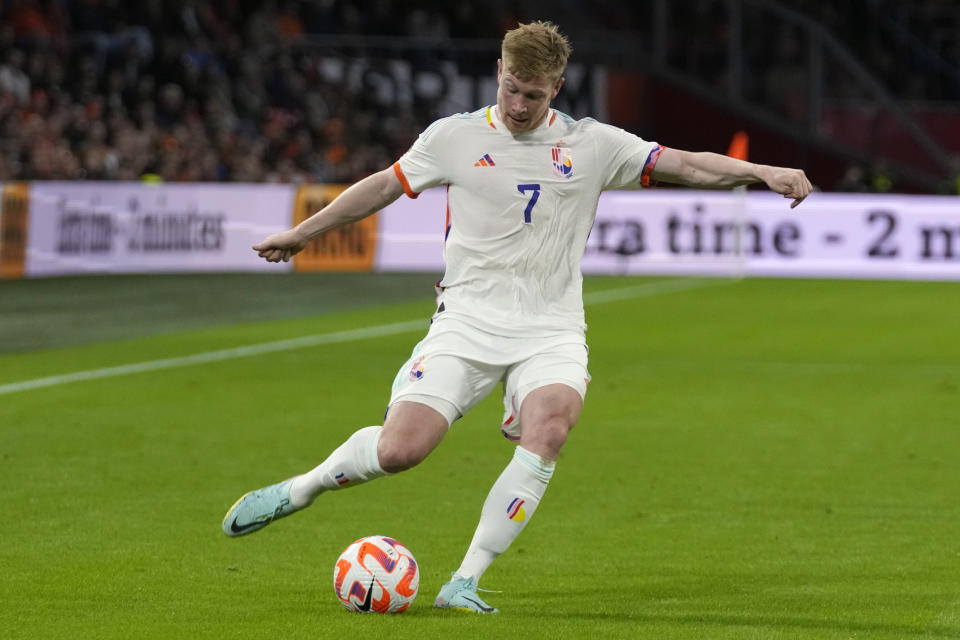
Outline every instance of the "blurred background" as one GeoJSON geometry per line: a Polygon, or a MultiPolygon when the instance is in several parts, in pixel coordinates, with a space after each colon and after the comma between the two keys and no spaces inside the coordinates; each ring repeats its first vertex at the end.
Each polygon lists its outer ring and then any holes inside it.
{"type": "Polygon", "coordinates": [[[960,194],[960,5],[954,0],[850,0],[840,3],[792,0],[484,1],[205,0],[122,2],[115,0],[0,0],[0,180],[158,180],[174,182],[351,182],[393,163],[430,121],[457,111],[471,111],[495,100],[495,64],[503,32],[520,22],[546,18],[559,24],[574,46],[568,80],[554,106],[576,117],[594,116],[670,147],[725,152],[737,130],[749,132],[750,160],[804,168],[820,190],[960,194]]]}

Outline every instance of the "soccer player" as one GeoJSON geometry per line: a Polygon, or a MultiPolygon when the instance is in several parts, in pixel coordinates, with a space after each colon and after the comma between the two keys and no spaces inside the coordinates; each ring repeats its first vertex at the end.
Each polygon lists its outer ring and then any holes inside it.
{"type": "Polygon", "coordinates": [[[360,428],[314,469],[274,485],[244,494],[227,513],[222,526],[227,536],[246,535],[311,504],[323,492],[347,488],[416,466],[438,445],[452,424],[502,382],[504,407],[503,434],[517,443],[512,458],[485,498],[478,526],[461,565],[439,592],[434,606],[489,614],[498,611],[477,596],[477,582],[496,557],[504,552],[533,516],[551,478],[560,451],[579,416],[589,381],[580,264],[602,190],[640,188],[656,180],[709,188],[723,188],[759,182],[799,204],[812,189],[801,170],[754,164],[713,153],[695,153],[668,148],[589,118],[576,121],[550,107],[561,86],[571,46],[551,22],[523,24],[505,34],[497,70],[497,105],[436,120],[395,164],[352,185],[326,207],[292,229],[271,235],[252,248],[270,262],[286,261],[321,234],[379,211],[402,195],[414,198],[425,189],[446,184],[448,197],[444,276],[438,284],[439,300],[428,332],[396,375],[384,425],[360,428]]]}

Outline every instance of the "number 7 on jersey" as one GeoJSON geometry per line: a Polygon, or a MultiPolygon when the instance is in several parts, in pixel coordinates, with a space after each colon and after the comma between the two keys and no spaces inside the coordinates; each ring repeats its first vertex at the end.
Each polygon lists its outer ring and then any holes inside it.
{"type": "Polygon", "coordinates": [[[531,213],[539,198],[541,188],[540,184],[521,184],[517,186],[518,190],[521,194],[523,194],[531,190],[532,194],[524,211],[524,223],[531,223],[531,213]]]}

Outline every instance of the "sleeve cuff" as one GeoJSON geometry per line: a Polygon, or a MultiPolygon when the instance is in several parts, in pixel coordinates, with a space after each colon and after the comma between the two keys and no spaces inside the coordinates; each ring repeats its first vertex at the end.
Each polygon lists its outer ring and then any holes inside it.
{"type": "Polygon", "coordinates": [[[656,145],[649,154],[644,166],[641,179],[641,185],[645,188],[650,188],[656,184],[656,183],[651,182],[651,175],[655,167],[660,154],[664,148],[660,145],[656,145]]]}
{"type": "Polygon", "coordinates": [[[395,162],[393,165],[394,172],[401,184],[406,195],[414,200],[419,196],[419,192],[415,192],[412,190],[408,181],[400,166],[399,162],[395,162]]]}

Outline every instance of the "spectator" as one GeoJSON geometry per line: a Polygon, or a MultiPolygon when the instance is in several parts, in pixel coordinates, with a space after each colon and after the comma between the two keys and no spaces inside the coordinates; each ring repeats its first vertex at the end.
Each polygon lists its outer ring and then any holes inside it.
{"type": "Polygon", "coordinates": [[[31,83],[30,79],[24,71],[24,53],[17,49],[13,49],[8,52],[4,63],[0,68],[0,90],[10,95],[21,106],[26,105],[30,97],[31,83]]]}

